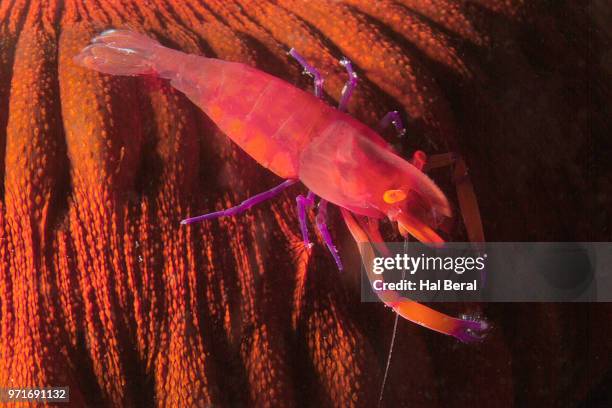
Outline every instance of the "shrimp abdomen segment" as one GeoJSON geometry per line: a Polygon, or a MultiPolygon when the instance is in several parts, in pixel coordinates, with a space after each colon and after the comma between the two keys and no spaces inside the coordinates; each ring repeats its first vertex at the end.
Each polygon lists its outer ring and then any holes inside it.
{"type": "Polygon", "coordinates": [[[314,129],[335,111],[332,108],[312,95],[277,78],[243,64],[204,58],[200,63],[188,67],[172,81],[172,85],[183,92],[209,116],[221,130],[258,162],[283,178],[294,178],[298,176],[299,154],[310,141],[314,129]]]}

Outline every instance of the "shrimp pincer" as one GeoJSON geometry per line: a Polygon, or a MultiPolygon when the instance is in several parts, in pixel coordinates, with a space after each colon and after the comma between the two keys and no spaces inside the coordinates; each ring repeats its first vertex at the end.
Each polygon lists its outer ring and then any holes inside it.
{"type": "MultiPolygon", "coordinates": [[[[169,80],[172,86],[183,93],[208,116],[220,129],[253,158],[285,181],[273,189],[259,194],[230,209],[185,219],[180,223],[188,224],[214,218],[236,215],[279,194],[292,185],[301,182],[310,190],[307,196],[297,196],[298,215],[304,242],[310,248],[306,213],[319,196],[317,226],[339,269],[343,267],[325,220],[328,202],[339,206],[353,235],[358,241],[371,239],[372,232],[365,233],[350,214],[371,219],[387,218],[396,224],[403,237],[410,235],[425,243],[440,243],[444,240],[435,232],[442,221],[452,216],[451,208],[445,195],[422,170],[426,160],[425,153],[418,151],[410,162],[397,155],[383,137],[345,112],[348,101],[357,83],[357,76],[348,60],[341,60],[349,75],[338,109],[331,107],[321,99],[323,81],[318,73],[294,49],[289,52],[316,80],[314,95],[266,73],[244,64],[188,54],[168,48],[144,35],[122,30],[108,30],[96,37],[74,60],[78,64],[103,73],[115,75],[154,75],[169,80]]],[[[461,325],[476,332],[477,326],[472,320],[452,318],[395,294],[387,294],[381,299],[403,317],[464,341],[471,340],[461,334],[461,325]]],[[[383,124],[393,123],[401,134],[405,131],[396,112],[385,117],[383,124]]]]}

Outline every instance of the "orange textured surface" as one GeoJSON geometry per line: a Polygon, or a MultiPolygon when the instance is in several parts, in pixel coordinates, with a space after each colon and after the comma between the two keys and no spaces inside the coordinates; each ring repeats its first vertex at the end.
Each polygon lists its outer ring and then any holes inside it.
{"type": "MultiPolygon", "coordinates": [[[[562,2],[554,6],[535,1],[505,0],[304,1],[300,0],[121,1],[117,0],[1,0],[0,5],[0,235],[0,386],[69,385],[73,405],[146,406],[373,406],[378,393],[394,316],[380,305],[360,304],[357,273],[340,276],[320,242],[310,255],[302,250],[292,191],[242,216],[183,228],[178,223],[185,216],[228,206],[279,182],[237,148],[188,100],[157,79],[108,77],[74,66],[71,58],[102,29],[125,26],[153,35],[166,45],[194,53],[247,63],[309,89],[311,84],[285,52],[293,46],[326,75],[326,98],[337,101],[346,76],[337,59],[344,55],[353,61],[362,79],[348,111],[372,126],[388,110],[400,108],[409,119],[407,147],[432,153],[458,149],[466,155],[480,202],[487,236],[491,240],[611,240],[609,214],[612,187],[590,131],[604,131],[610,87],[600,67],[588,60],[601,46],[587,27],[595,9],[562,2]],[[585,92],[592,79],[598,88],[585,92]]],[[[576,403],[587,397],[610,369],[610,306],[601,305],[491,305],[482,308],[495,328],[485,343],[470,348],[406,322],[401,322],[385,400],[389,405],[474,406],[485,400],[507,405],[576,403]]],[[[330,223],[349,270],[358,268],[356,248],[341,223],[330,223]]],[[[452,198],[450,175],[442,171],[433,175],[452,198]]],[[[452,314],[476,309],[474,305],[452,305],[452,314]]],[[[465,231],[457,224],[452,236],[462,240],[465,231]]]]}

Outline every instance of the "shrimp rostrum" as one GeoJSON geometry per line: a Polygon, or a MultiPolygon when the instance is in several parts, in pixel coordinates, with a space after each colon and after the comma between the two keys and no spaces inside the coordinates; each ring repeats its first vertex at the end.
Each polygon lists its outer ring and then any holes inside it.
{"type": "MultiPolygon", "coordinates": [[[[170,80],[172,86],[183,93],[210,117],[220,129],[253,158],[285,181],[272,189],[254,196],[232,208],[183,220],[184,224],[238,214],[277,195],[293,184],[301,181],[310,191],[297,197],[298,216],[305,246],[310,247],[307,224],[307,212],[319,197],[316,224],[339,269],[342,263],[325,222],[328,203],[337,204],[354,238],[362,242],[380,241],[380,237],[373,221],[386,217],[396,224],[403,237],[410,235],[425,243],[440,243],[444,240],[435,232],[442,220],[451,216],[451,208],[445,195],[422,170],[426,160],[424,153],[419,151],[408,161],[397,155],[383,137],[345,112],[348,100],[356,85],[357,78],[348,59],[341,61],[350,76],[337,109],[322,101],[322,78],[294,49],[289,52],[315,80],[315,94],[302,90],[278,78],[243,64],[188,54],[165,47],[149,37],[129,31],[108,30],[96,37],[75,59],[78,64],[103,73],[115,75],[153,75],[170,80]]],[[[426,327],[465,341],[477,339],[486,327],[486,322],[448,316],[393,293],[381,294],[381,299],[403,317],[426,327]]],[[[394,124],[401,132],[402,126],[397,111],[384,117],[383,124],[394,124]]]]}

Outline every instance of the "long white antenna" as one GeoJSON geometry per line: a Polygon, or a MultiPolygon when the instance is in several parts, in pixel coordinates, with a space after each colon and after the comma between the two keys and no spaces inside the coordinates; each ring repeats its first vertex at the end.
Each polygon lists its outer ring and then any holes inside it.
{"type": "Polygon", "coordinates": [[[395,314],[394,325],[392,335],[387,358],[386,365],[379,395],[378,408],[381,408],[384,395],[384,391],[390,367],[391,359],[396,336],[398,323],[399,319],[399,315],[397,313],[395,314]]]}
{"type": "MultiPolygon", "coordinates": [[[[384,391],[390,367],[392,354],[396,337],[399,318],[399,314],[395,313],[394,325],[387,358],[386,365],[383,378],[379,395],[378,408],[381,408],[384,395],[384,391]]],[[[404,253],[406,253],[408,248],[408,241],[409,237],[406,237],[404,241],[404,253]]],[[[406,278],[405,277],[405,270],[402,270],[402,279],[406,278]]]]}

